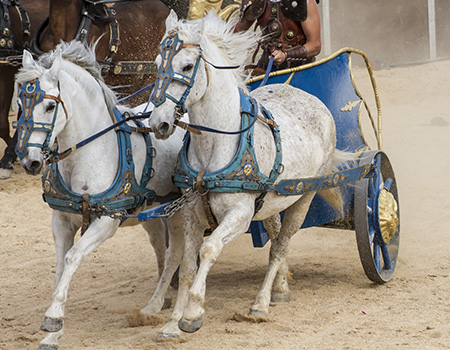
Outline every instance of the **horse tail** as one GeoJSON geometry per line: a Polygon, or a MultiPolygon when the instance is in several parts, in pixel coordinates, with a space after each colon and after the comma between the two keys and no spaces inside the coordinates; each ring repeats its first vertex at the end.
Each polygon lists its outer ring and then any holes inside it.
{"type": "MultiPolygon", "coordinates": [[[[355,162],[360,153],[348,152],[335,149],[332,160],[331,165],[331,171],[336,171],[341,170],[344,168],[349,168],[355,164],[355,162]]],[[[318,191],[318,194],[329,204],[340,213],[343,218],[345,214],[344,211],[344,203],[340,187],[334,187],[329,189],[318,191]]]]}

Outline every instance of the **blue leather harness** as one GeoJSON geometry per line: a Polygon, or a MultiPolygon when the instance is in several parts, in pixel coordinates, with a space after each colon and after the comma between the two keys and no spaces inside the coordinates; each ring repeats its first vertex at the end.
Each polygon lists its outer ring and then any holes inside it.
{"type": "MultiPolygon", "coordinates": [[[[252,98],[240,91],[241,117],[241,129],[246,130],[240,134],[240,139],[238,148],[232,160],[223,168],[213,172],[204,173],[201,181],[204,190],[214,192],[265,192],[274,190],[274,183],[283,169],[281,140],[278,126],[271,128],[273,133],[274,140],[276,147],[276,154],[274,164],[269,177],[260,172],[253,147],[254,141],[254,125],[247,129],[257,117],[257,102],[252,98]]],[[[182,188],[192,187],[198,178],[199,171],[192,168],[187,159],[187,152],[191,135],[187,133],[182,149],[179,153],[175,169],[174,178],[175,185],[182,188]]],[[[262,106],[263,113],[267,119],[273,120],[271,113],[262,106]]]]}
{"type": "MultiPolygon", "coordinates": [[[[17,123],[19,131],[19,142],[16,151],[20,159],[26,156],[30,146],[41,148],[45,152],[50,153],[50,157],[56,154],[50,161],[50,165],[46,169],[42,178],[43,198],[52,209],[83,215],[84,221],[82,233],[89,227],[90,215],[100,216],[105,215],[113,216],[119,211],[129,212],[141,206],[147,201],[153,202],[156,198],[156,193],[146,187],[154,172],[152,165],[155,150],[152,146],[151,137],[146,133],[142,133],[146,144],[147,153],[140,184],[135,179],[135,167],[132,154],[132,147],[130,135],[132,130],[118,109],[114,109],[114,116],[117,122],[115,123],[118,142],[119,160],[119,168],[113,183],[107,190],[94,195],[74,193],[63,182],[57,164],[61,154],[50,150],[49,145],[50,138],[53,131],[58,110],[58,105],[62,102],[60,98],[48,95],[40,89],[38,80],[25,83],[22,87],[19,95],[22,102],[23,111],[17,123]],[[33,111],[35,106],[43,101],[44,97],[54,99],[58,103],[51,123],[39,123],[33,121],[33,111]],[[49,133],[42,144],[28,143],[29,138],[34,130],[42,130],[49,133]]],[[[78,148],[88,143],[104,132],[91,136],[88,142],[80,143],[78,148]]],[[[144,126],[139,121],[135,120],[139,127],[144,126]]],[[[67,156],[70,152],[62,152],[67,156]]]]}
{"type": "MultiPolygon", "coordinates": [[[[139,185],[135,177],[135,167],[132,155],[132,148],[130,136],[131,130],[128,124],[121,124],[116,132],[118,141],[119,161],[119,169],[113,182],[107,190],[93,195],[89,195],[88,201],[89,211],[98,215],[111,215],[119,210],[132,211],[143,204],[148,200],[154,201],[156,195],[154,191],[145,188],[153,174],[152,161],[154,154],[154,149],[148,134],[143,134],[146,143],[147,155],[142,175],[141,183],[139,185]]],[[[86,196],[72,191],[64,184],[59,171],[57,163],[52,163],[46,170],[42,178],[43,194],[44,201],[46,201],[52,209],[78,214],[83,214],[83,203],[86,202],[86,196]]],[[[119,121],[124,117],[116,108],[114,111],[116,119],[119,121]]]]}

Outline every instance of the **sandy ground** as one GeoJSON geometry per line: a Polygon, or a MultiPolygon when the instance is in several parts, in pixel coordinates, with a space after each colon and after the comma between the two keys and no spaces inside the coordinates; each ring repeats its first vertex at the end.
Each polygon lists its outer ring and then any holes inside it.
{"type": "MultiPolygon", "coordinates": [[[[205,324],[198,333],[183,336],[183,342],[176,344],[158,344],[153,341],[160,325],[129,328],[125,316],[129,310],[146,305],[157,282],[154,254],[142,228],[125,228],[87,257],[74,277],[66,309],[65,334],[60,343],[60,349],[172,349],[176,350],[213,349],[448,349],[450,341],[450,244],[448,229],[450,207],[448,178],[450,161],[446,151],[450,148],[450,60],[418,66],[400,67],[376,72],[384,116],[384,149],[393,164],[399,186],[402,227],[399,261],[393,279],[385,285],[374,285],[366,278],[360,263],[353,231],[315,228],[302,231],[293,238],[288,260],[295,279],[291,283],[292,302],[274,305],[270,309],[270,322],[255,324],[232,321],[235,311],[245,313],[249,308],[262,281],[267,263],[268,248],[254,249],[249,235],[243,236],[230,244],[212,269],[208,280],[205,324]]],[[[27,176],[17,163],[11,179],[0,181],[0,349],[36,349],[44,333],[38,330],[45,311],[50,304],[55,269],[53,241],[50,226],[50,208],[41,200],[40,178],[27,176]]],[[[166,321],[171,311],[164,310],[160,317],[166,321]]]]}

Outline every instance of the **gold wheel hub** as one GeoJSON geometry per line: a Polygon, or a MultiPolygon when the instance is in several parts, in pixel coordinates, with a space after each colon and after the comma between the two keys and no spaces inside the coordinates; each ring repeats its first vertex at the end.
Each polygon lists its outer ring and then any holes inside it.
{"type": "Polygon", "coordinates": [[[378,205],[379,225],[384,242],[388,243],[398,231],[399,222],[398,209],[398,204],[393,195],[387,189],[383,188],[380,193],[378,201],[378,205]]]}

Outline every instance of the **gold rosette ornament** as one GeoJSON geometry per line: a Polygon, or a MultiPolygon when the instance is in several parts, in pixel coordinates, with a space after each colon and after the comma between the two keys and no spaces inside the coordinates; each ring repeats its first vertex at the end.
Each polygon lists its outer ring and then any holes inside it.
{"type": "Polygon", "coordinates": [[[398,209],[398,205],[392,193],[384,188],[380,193],[378,202],[379,216],[379,224],[382,236],[385,243],[388,243],[397,232],[399,224],[398,209]]]}

